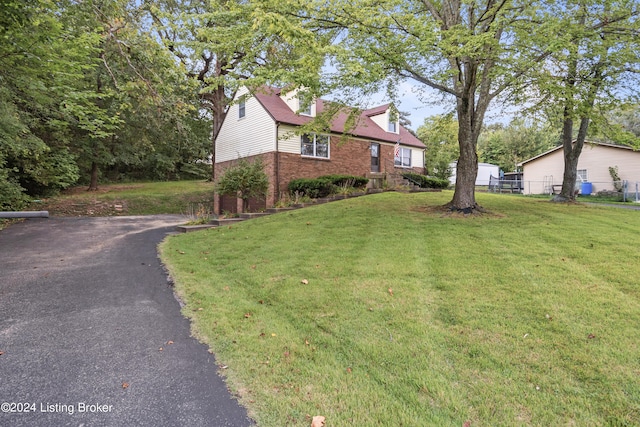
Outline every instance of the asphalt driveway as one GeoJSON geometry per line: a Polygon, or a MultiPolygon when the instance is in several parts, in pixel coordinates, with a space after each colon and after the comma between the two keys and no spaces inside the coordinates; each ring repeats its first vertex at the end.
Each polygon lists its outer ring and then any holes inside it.
{"type": "Polygon", "coordinates": [[[175,216],[76,218],[34,219],[15,224],[0,233],[0,425],[23,426],[79,425],[93,426],[252,426],[245,410],[231,396],[217,372],[216,362],[207,349],[190,336],[188,321],[180,315],[180,309],[157,255],[157,244],[183,219],[175,216]]]}

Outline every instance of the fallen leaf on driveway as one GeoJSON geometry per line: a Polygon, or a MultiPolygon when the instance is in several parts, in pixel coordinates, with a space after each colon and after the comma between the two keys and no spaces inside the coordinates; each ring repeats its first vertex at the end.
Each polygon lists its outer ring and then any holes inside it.
{"type": "Polygon", "coordinates": [[[0,350],[0,356],[4,354],[4,351],[0,350]]]}
{"type": "Polygon", "coordinates": [[[125,389],[127,389],[129,387],[129,383],[125,382],[122,383],[122,388],[125,389]]]}

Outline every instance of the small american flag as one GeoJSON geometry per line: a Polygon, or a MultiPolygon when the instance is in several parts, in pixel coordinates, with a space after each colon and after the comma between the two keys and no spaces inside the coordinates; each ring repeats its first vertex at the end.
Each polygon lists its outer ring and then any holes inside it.
{"type": "Polygon", "coordinates": [[[397,141],[394,148],[394,157],[398,157],[400,152],[400,146],[399,141],[397,141]]]}

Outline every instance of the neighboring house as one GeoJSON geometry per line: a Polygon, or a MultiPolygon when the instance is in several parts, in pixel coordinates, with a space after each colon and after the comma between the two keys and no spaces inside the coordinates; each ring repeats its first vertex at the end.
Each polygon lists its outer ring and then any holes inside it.
{"type": "MultiPolygon", "coordinates": [[[[412,171],[424,174],[424,144],[400,124],[392,106],[386,105],[362,111],[354,127],[344,132],[348,116],[345,112],[337,114],[330,126],[330,132],[301,134],[299,127],[308,123],[329,105],[329,101],[317,100],[305,106],[297,91],[283,93],[278,89],[266,87],[255,93],[250,93],[245,89],[238,91],[223,123],[216,141],[215,175],[220,176],[240,158],[253,159],[261,157],[271,184],[266,200],[259,205],[253,204],[251,209],[256,209],[273,206],[282,194],[287,194],[287,185],[294,178],[313,178],[330,174],[347,174],[377,179],[398,171],[412,171]]],[[[234,200],[223,196],[215,210],[235,211],[234,200]]]]}
{"type": "MultiPolygon", "coordinates": [[[[487,163],[478,163],[478,171],[475,184],[477,186],[488,186],[490,183],[490,179],[492,175],[495,178],[500,176],[499,171],[499,166],[487,163]]],[[[455,185],[457,177],[457,161],[448,164],[451,169],[451,174],[449,178],[451,185],[455,185]]]]}
{"type": "MultiPolygon", "coordinates": [[[[606,191],[614,191],[614,184],[608,168],[617,166],[620,179],[629,181],[635,187],[635,183],[640,181],[640,152],[630,147],[606,143],[596,143],[586,142],[579,158],[577,169],[577,186],[580,191],[584,190],[593,192],[606,191]],[[586,182],[586,186],[581,185],[586,182]]],[[[524,194],[550,194],[555,190],[556,194],[562,185],[564,169],[564,161],[563,146],[558,146],[546,152],[517,164],[523,169],[524,194]]]]}

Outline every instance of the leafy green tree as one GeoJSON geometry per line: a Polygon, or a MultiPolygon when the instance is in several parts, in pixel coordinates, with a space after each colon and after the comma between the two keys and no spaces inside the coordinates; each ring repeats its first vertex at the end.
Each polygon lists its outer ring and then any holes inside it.
{"type": "Polygon", "coordinates": [[[417,129],[417,136],[426,145],[425,156],[425,166],[427,175],[448,180],[452,172],[450,164],[459,157],[459,149],[457,140],[458,128],[458,124],[452,114],[433,116],[425,119],[423,124],[417,129]]]}
{"type": "Polygon", "coordinates": [[[182,168],[188,169],[198,159],[207,158],[204,149],[208,136],[199,112],[195,88],[171,55],[144,24],[146,11],[138,4],[124,0],[108,1],[94,0],[75,4],[68,8],[74,27],[96,32],[99,37],[96,66],[85,72],[82,85],[91,95],[68,106],[75,120],[73,146],[82,170],[89,174],[89,190],[96,190],[101,172],[111,179],[118,179],[122,176],[137,178],[166,178],[179,176],[182,168]]]}
{"type": "Polygon", "coordinates": [[[237,164],[227,169],[217,182],[216,190],[219,194],[235,196],[243,200],[243,211],[246,212],[249,207],[249,199],[254,198],[262,198],[266,197],[269,185],[268,177],[264,171],[264,166],[260,158],[250,162],[245,159],[240,159],[237,164]]]}
{"type": "Polygon", "coordinates": [[[601,128],[608,112],[638,93],[638,69],[640,50],[640,5],[634,0],[597,1],[593,0],[566,0],[546,3],[537,13],[538,19],[545,22],[545,33],[534,31],[531,38],[537,43],[536,49],[551,52],[548,56],[536,66],[532,63],[532,68],[528,75],[534,84],[523,95],[530,101],[535,93],[541,103],[552,106],[551,110],[562,127],[562,141],[564,156],[564,173],[561,193],[553,198],[554,201],[567,201],[575,199],[578,160],[592,124],[601,128]]]}
{"type": "Polygon", "coordinates": [[[504,171],[516,171],[518,163],[533,157],[546,151],[557,145],[559,141],[559,133],[546,123],[540,124],[531,120],[528,121],[518,118],[511,121],[508,125],[496,124],[487,127],[480,136],[478,147],[481,161],[498,165],[504,171]]]}
{"type": "Polygon", "coordinates": [[[633,147],[640,149],[640,106],[635,103],[627,103],[611,110],[610,112],[605,112],[605,119],[602,124],[597,122],[592,126],[592,130],[590,138],[603,140],[633,147]]]}
{"type": "Polygon", "coordinates": [[[78,58],[91,58],[96,40],[91,34],[73,34],[63,25],[60,18],[62,10],[59,4],[48,0],[13,1],[1,0],[0,7],[3,11],[0,28],[0,108],[3,112],[0,124],[0,180],[7,194],[13,194],[12,202],[6,202],[5,207],[19,205],[24,196],[16,196],[27,191],[31,194],[45,193],[67,187],[77,181],[78,173],[74,155],[67,149],[71,137],[67,124],[69,117],[64,107],[65,103],[77,95],[76,80],[82,76],[83,67],[88,66],[86,61],[78,61],[78,58]]]}

